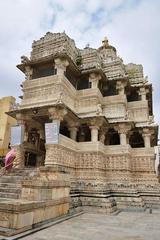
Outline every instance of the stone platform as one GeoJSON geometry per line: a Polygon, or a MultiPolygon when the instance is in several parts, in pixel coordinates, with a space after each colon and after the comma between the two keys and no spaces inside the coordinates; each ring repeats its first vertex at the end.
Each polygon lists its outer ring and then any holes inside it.
{"type": "MultiPolygon", "coordinates": [[[[66,174],[58,172],[54,170],[46,168],[43,168],[35,173],[34,171],[29,175],[21,179],[21,181],[18,177],[19,184],[19,188],[20,192],[15,198],[9,198],[5,191],[4,194],[5,198],[0,198],[0,234],[7,236],[11,236],[35,227],[36,224],[51,220],[57,217],[68,214],[69,208],[69,204],[70,200],[69,195],[70,183],[68,178],[66,174]]],[[[8,187],[8,182],[11,182],[11,180],[15,180],[13,172],[12,174],[2,177],[1,181],[6,181],[5,179],[7,176],[7,183],[6,183],[8,187]]],[[[16,181],[15,184],[16,187],[16,181]]]]}
{"type": "Polygon", "coordinates": [[[91,240],[107,239],[114,240],[159,240],[160,232],[160,221],[159,223],[160,215],[160,211],[154,209],[152,214],[149,213],[148,209],[144,212],[121,212],[115,216],[111,215],[99,214],[90,214],[86,213],[84,214],[48,228],[22,238],[20,239],[27,240],[82,240],[80,239],[91,240]]]}

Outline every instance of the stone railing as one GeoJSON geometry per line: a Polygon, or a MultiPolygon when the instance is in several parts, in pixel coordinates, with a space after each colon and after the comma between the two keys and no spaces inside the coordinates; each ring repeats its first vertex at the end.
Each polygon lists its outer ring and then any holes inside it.
{"type": "Polygon", "coordinates": [[[153,157],[155,153],[154,152],[154,147],[148,148],[132,148],[129,144],[125,145],[105,145],[99,141],[95,142],[87,141],[89,142],[77,142],[61,134],[60,135],[59,140],[59,144],[67,148],[69,148],[75,151],[90,152],[95,152],[99,151],[104,153],[107,155],[127,154],[130,154],[135,157],[144,156],[151,156],[153,157]]]}
{"type": "Polygon", "coordinates": [[[86,89],[77,91],[77,98],[78,100],[75,105],[76,111],[77,114],[81,117],[85,115],[86,116],[95,116],[97,111],[97,105],[102,103],[103,99],[103,97],[99,89],[98,88],[96,89],[88,88],[90,89],[86,89]]]}
{"type": "Polygon", "coordinates": [[[87,117],[96,116],[97,114],[99,103],[102,107],[102,113],[106,118],[114,121],[114,119],[124,120],[126,117],[130,120],[138,122],[143,122],[148,120],[148,102],[146,101],[131,102],[127,103],[126,95],[118,95],[103,97],[99,89],[98,88],[94,89],[91,88],[82,90],[76,90],[66,77],[57,75],[53,75],[47,77],[23,81],[23,87],[24,95],[21,103],[19,108],[26,108],[44,106],[53,105],[59,103],[64,103],[68,107],[75,113],[80,117],[87,117]]]}
{"type": "Polygon", "coordinates": [[[106,118],[109,119],[115,119],[119,118],[121,120],[125,118],[126,114],[126,109],[127,103],[126,96],[124,95],[113,95],[115,96],[110,96],[104,97],[103,102],[103,112],[106,118]]]}
{"type": "Polygon", "coordinates": [[[23,99],[21,104],[21,108],[34,107],[51,105],[64,102],[69,107],[74,110],[74,104],[76,95],[76,91],[72,85],[66,78],[65,76],[52,75],[44,78],[40,78],[31,80],[28,80],[23,83],[23,88],[24,94],[23,99]]]}
{"type": "Polygon", "coordinates": [[[131,150],[131,148],[129,144],[125,145],[110,145],[106,146],[104,145],[105,150],[105,154],[108,155],[115,155],[120,154],[118,155],[126,154],[130,154],[131,150]]]}
{"type": "Polygon", "coordinates": [[[65,136],[60,134],[59,139],[59,145],[60,145],[66,148],[70,149],[74,151],[78,150],[78,143],[70,138],[69,138],[65,136]]]}
{"type": "Polygon", "coordinates": [[[148,101],[136,101],[132,102],[128,102],[128,115],[130,116],[128,116],[130,120],[132,120],[136,122],[148,121],[149,117],[148,108],[148,101]]]}
{"type": "Polygon", "coordinates": [[[52,75],[54,76],[49,76],[44,78],[40,78],[31,80],[27,80],[23,82],[23,88],[24,94],[20,107],[22,108],[26,108],[43,106],[47,106],[53,104],[63,103],[67,106],[74,112],[78,114],[78,115],[82,113],[88,114],[89,117],[91,112],[93,116],[96,115],[97,108],[97,104],[99,104],[102,100],[102,96],[99,90],[100,89],[89,89],[81,90],[77,91],[68,80],[65,76],[52,75]]]}
{"type": "Polygon", "coordinates": [[[154,154],[154,148],[152,147],[150,148],[132,148],[130,149],[133,156],[153,156],[154,154]]]}
{"type": "Polygon", "coordinates": [[[99,142],[77,142],[67,137],[60,135],[59,145],[53,145],[50,154],[50,158],[54,158],[54,163],[71,169],[74,168],[95,168],[110,171],[108,170],[115,171],[123,171],[123,170],[131,172],[154,172],[155,170],[154,164],[155,160],[154,152],[154,148],[147,149],[145,148],[137,148],[139,149],[131,148],[129,144],[125,146],[119,145],[113,145],[107,146],[99,142]]]}
{"type": "Polygon", "coordinates": [[[104,152],[104,145],[100,142],[78,142],[78,148],[79,152],[104,152]]]}
{"type": "Polygon", "coordinates": [[[38,78],[24,81],[23,84],[23,89],[26,90],[31,90],[39,88],[43,88],[42,87],[47,85],[50,86],[48,85],[53,85],[53,81],[55,85],[56,84],[60,82],[61,82],[61,76],[56,75],[52,75],[50,76],[45,77],[41,78],[38,78]]]}

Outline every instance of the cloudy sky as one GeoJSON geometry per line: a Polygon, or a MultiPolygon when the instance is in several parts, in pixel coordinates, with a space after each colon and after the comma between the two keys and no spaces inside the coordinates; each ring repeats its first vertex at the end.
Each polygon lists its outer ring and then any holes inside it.
{"type": "Polygon", "coordinates": [[[16,68],[16,64],[20,63],[20,56],[24,55],[28,55],[31,50],[31,44],[33,40],[37,40],[47,32],[60,32],[65,31],[69,36],[75,40],[76,44],[79,48],[84,48],[87,43],[92,47],[99,47],[104,36],[108,36],[110,44],[116,47],[119,55],[122,57],[125,63],[133,62],[138,64],[141,63],[144,67],[144,75],[148,75],[149,79],[153,84],[154,106],[155,117],[157,122],[160,122],[160,81],[159,77],[160,71],[160,0],[0,0],[0,97],[8,95],[12,95],[17,97],[22,94],[20,90],[20,84],[24,79],[23,74],[16,68]]]}

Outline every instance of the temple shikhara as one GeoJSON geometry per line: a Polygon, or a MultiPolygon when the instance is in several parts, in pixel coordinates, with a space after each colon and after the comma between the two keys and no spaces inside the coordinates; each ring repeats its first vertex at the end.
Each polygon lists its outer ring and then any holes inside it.
{"type": "Polygon", "coordinates": [[[126,65],[118,55],[115,47],[111,46],[107,38],[102,41],[102,45],[97,49],[87,46],[83,49],[77,48],[74,41],[64,33],[52,33],[48,32],[45,36],[32,43],[31,57],[21,56],[21,62],[17,67],[23,72],[25,77],[21,85],[22,90],[21,103],[13,106],[8,114],[16,119],[18,126],[24,132],[21,144],[12,144],[17,153],[12,172],[2,176],[0,182],[5,183],[6,193],[9,182],[11,189],[17,188],[17,192],[11,192],[0,203],[0,223],[1,227],[12,230],[14,234],[21,231],[31,228],[36,224],[65,214],[77,212],[82,210],[87,211],[109,213],[123,209],[137,209],[144,210],[148,207],[160,207],[160,186],[155,168],[155,147],[157,143],[158,127],[154,121],[152,106],[152,86],[147,77],[143,77],[143,66],[131,63],[126,65]]]}

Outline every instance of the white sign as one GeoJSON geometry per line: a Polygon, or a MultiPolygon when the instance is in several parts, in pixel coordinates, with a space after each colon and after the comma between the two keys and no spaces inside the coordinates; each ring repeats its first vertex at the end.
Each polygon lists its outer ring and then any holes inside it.
{"type": "Polygon", "coordinates": [[[23,143],[24,139],[24,125],[19,125],[21,126],[12,126],[11,129],[11,146],[19,145],[23,143]]]}
{"type": "Polygon", "coordinates": [[[56,120],[55,120],[51,123],[45,123],[45,134],[46,144],[58,144],[59,142],[59,133],[60,121],[56,120]]]}

